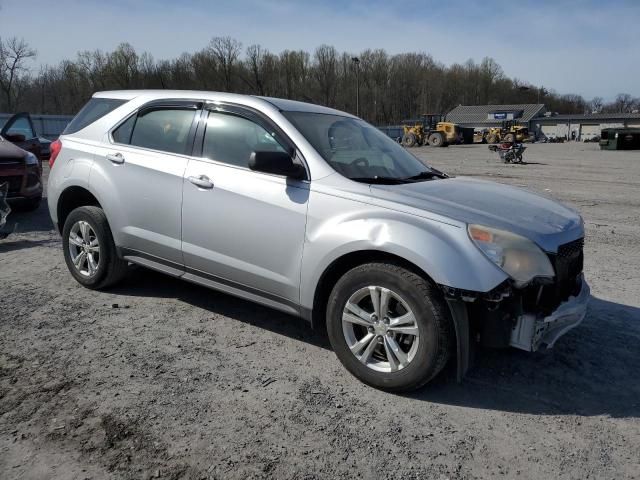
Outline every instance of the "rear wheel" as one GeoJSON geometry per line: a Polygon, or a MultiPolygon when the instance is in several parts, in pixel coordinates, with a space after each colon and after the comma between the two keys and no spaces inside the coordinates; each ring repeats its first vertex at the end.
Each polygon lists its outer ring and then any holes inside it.
{"type": "Polygon", "coordinates": [[[513,143],[515,140],[515,135],[512,133],[507,133],[504,138],[504,142],[509,143],[513,143]]]}
{"type": "Polygon", "coordinates": [[[105,288],[114,284],[123,278],[127,270],[127,262],[118,257],[112,235],[105,214],[101,208],[93,206],[85,206],[74,209],[68,216],[65,222],[62,234],[64,257],[69,270],[72,275],[79,283],[88,288],[95,289],[105,288]]]}
{"type": "Polygon", "coordinates": [[[434,132],[429,135],[428,140],[429,145],[435,147],[442,147],[444,144],[444,138],[442,134],[438,132],[434,132]]]}
{"type": "Polygon", "coordinates": [[[419,388],[430,380],[442,370],[450,356],[452,338],[450,317],[445,303],[437,290],[425,279],[401,266],[390,263],[371,263],[356,267],[348,272],[338,281],[331,294],[327,311],[327,328],[330,341],[339,359],[352,374],[362,381],[374,387],[390,391],[406,391],[419,388]]]}
{"type": "Polygon", "coordinates": [[[415,134],[411,133],[406,133],[402,138],[402,145],[406,147],[414,147],[417,143],[417,139],[415,134]]]}

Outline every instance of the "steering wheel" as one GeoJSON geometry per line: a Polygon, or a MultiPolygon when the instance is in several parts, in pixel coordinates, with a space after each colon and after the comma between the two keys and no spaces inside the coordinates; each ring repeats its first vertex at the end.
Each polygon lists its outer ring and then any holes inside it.
{"type": "Polygon", "coordinates": [[[354,166],[369,167],[369,163],[367,159],[363,157],[359,157],[351,162],[350,165],[350,166],[354,166]]]}

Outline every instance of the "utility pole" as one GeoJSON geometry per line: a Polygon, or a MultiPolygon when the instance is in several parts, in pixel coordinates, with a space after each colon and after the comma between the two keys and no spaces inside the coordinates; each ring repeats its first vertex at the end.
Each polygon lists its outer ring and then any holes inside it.
{"type": "Polygon", "coordinates": [[[359,112],[359,67],[360,59],[357,57],[353,57],[352,60],[355,66],[356,74],[356,116],[360,117],[359,112]]]}

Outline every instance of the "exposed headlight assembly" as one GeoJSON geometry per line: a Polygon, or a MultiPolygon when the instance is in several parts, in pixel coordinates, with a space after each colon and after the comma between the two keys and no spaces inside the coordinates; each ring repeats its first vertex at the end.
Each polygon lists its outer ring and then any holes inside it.
{"type": "Polygon", "coordinates": [[[536,277],[553,277],[555,273],[550,261],[546,254],[533,242],[523,237],[513,233],[479,225],[468,225],[469,236],[478,248],[493,262],[497,265],[515,281],[517,286],[523,286],[536,277]]]}

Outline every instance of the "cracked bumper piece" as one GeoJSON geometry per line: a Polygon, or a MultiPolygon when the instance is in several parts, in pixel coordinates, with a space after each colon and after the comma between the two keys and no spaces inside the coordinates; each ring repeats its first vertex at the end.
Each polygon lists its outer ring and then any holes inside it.
{"type": "Polygon", "coordinates": [[[590,295],[590,289],[582,274],[579,280],[581,284],[581,289],[577,296],[569,297],[565,302],[561,303],[555,311],[548,316],[543,317],[528,313],[519,316],[511,333],[510,346],[528,351],[537,351],[542,344],[546,344],[547,348],[551,348],[558,339],[567,332],[581,323],[585,316],[590,295]]]}

